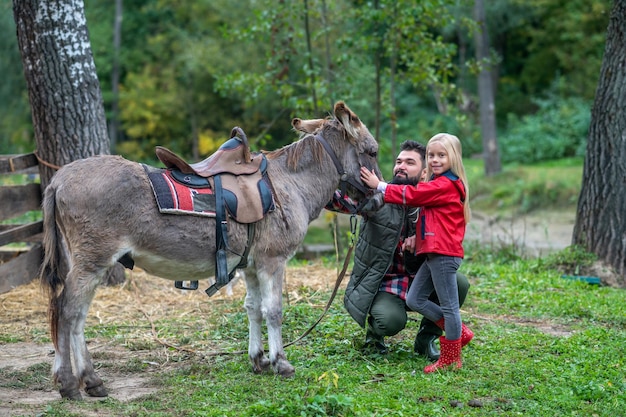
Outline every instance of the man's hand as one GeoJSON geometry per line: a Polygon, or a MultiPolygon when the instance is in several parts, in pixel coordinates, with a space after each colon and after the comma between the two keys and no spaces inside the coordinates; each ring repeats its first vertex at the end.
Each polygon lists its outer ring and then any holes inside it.
{"type": "Polygon", "coordinates": [[[406,238],[403,243],[402,248],[403,251],[407,251],[413,253],[415,252],[416,235],[413,235],[406,238]]]}
{"type": "Polygon", "coordinates": [[[376,189],[380,181],[379,179],[374,172],[369,170],[365,167],[361,167],[360,175],[362,182],[370,188],[375,189],[376,189]]]}

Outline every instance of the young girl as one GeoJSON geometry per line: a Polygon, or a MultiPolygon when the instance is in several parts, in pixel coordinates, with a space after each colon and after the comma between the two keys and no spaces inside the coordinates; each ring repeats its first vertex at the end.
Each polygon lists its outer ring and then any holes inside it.
{"type": "Polygon", "coordinates": [[[461,350],[473,337],[473,333],[461,322],[456,274],[464,255],[462,243],[464,238],[466,226],[470,219],[469,196],[469,188],[462,160],[461,143],[456,136],[446,133],[439,133],[431,138],[427,145],[426,154],[428,169],[427,176],[429,180],[415,186],[388,184],[379,180],[376,175],[365,168],[361,168],[361,180],[371,188],[376,188],[384,193],[385,202],[412,206],[421,208],[416,229],[416,255],[426,255],[426,260],[419,269],[407,294],[406,303],[409,308],[420,313],[434,322],[446,332],[440,339],[440,357],[438,361],[424,368],[425,374],[450,366],[458,368],[462,367],[461,350]],[[434,288],[440,301],[440,306],[428,299],[434,288]]]}

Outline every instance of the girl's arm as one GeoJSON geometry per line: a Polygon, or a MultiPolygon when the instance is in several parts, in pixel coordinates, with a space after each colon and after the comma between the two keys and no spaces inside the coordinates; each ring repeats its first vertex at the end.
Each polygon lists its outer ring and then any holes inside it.
{"type": "Polygon", "coordinates": [[[435,206],[459,200],[460,197],[457,189],[451,181],[444,177],[440,177],[434,180],[416,185],[417,186],[389,184],[386,188],[385,196],[385,202],[405,205],[415,207],[435,206]]]}

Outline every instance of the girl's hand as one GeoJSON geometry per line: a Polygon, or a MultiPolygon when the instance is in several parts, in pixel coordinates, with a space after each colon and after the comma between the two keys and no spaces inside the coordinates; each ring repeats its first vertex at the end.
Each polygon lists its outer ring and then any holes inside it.
{"type": "Polygon", "coordinates": [[[361,167],[360,175],[362,182],[370,188],[375,189],[376,189],[380,181],[374,172],[369,170],[365,167],[361,167]]]}

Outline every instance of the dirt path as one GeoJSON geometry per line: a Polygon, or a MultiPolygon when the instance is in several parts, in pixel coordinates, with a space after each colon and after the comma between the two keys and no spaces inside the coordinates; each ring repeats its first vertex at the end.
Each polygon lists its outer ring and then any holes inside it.
{"type": "Polygon", "coordinates": [[[570,245],[575,221],[575,212],[542,212],[514,217],[503,217],[493,216],[478,212],[473,213],[472,220],[468,226],[466,236],[466,241],[478,241],[484,244],[489,244],[495,247],[506,245],[513,245],[529,256],[542,256],[555,251],[561,250],[570,245]]]}
{"type": "MultiPolygon", "coordinates": [[[[37,281],[0,295],[0,417],[41,415],[47,403],[60,401],[60,396],[51,379],[50,372],[54,357],[53,345],[47,341],[48,327],[46,319],[46,303],[37,281]]],[[[138,346],[151,346],[159,342],[150,329],[151,325],[164,317],[194,315],[208,318],[214,305],[231,300],[242,300],[245,295],[245,286],[242,279],[235,280],[231,288],[226,287],[208,300],[204,291],[184,291],[175,289],[172,282],[151,276],[136,267],[124,284],[114,287],[100,287],[90,308],[86,328],[96,324],[129,323],[127,337],[138,346]]],[[[174,352],[167,346],[149,349],[125,346],[123,341],[113,341],[95,336],[88,340],[89,349],[109,392],[109,396],[120,402],[127,402],[158,391],[159,383],[154,377],[168,368],[187,366],[194,356],[183,350],[174,352]],[[134,370],[136,362],[145,365],[141,371],[134,370]]],[[[307,298],[310,289],[329,291],[335,283],[337,271],[320,263],[289,268],[286,276],[285,295],[286,303],[294,303],[307,298]]],[[[220,351],[220,344],[207,339],[205,344],[195,349],[198,353],[220,351]]],[[[89,417],[83,409],[76,407],[75,414],[89,417]]],[[[86,401],[99,401],[103,400],[82,395],[86,401]]],[[[93,417],[109,417],[101,411],[93,417]]],[[[204,281],[201,288],[209,285],[204,281]]]]}
{"type": "MultiPolygon", "coordinates": [[[[477,241],[494,247],[514,245],[523,254],[530,256],[541,256],[551,252],[561,250],[570,245],[575,221],[575,212],[571,210],[562,212],[539,212],[526,215],[510,216],[503,216],[491,215],[481,212],[473,212],[471,221],[466,230],[466,241],[471,242],[477,241]]],[[[312,223],[318,227],[330,227],[324,211],[321,216],[312,223]]],[[[349,216],[341,214],[339,218],[342,226],[348,227],[349,216]]]]}

